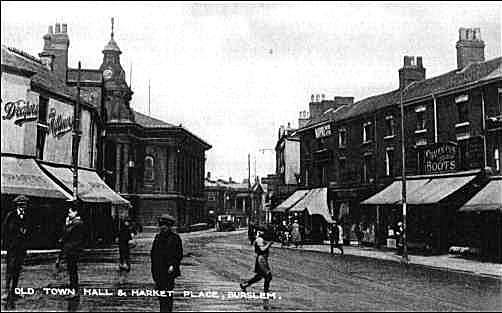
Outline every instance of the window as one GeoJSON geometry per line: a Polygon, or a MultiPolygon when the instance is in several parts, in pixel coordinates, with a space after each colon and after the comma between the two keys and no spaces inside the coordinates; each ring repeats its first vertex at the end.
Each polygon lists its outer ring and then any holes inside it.
{"type": "Polygon", "coordinates": [[[462,102],[457,103],[457,105],[458,119],[459,123],[466,122],[468,121],[468,102],[466,101],[462,102]]]}
{"type": "Polygon", "coordinates": [[[387,116],[385,119],[385,137],[393,137],[395,134],[395,121],[393,116],[387,116]]]}
{"type": "Polygon", "coordinates": [[[208,201],[216,201],[216,196],[215,192],[208,192],[208,201]]]}
{"type": "Polygon", "coordinates": [[[394,176],[393,170],[394,156],[394,150],[392,149],[387,149],[386,152],[385,156],[386,172],[386,176],[394,176]]]}
{"type": "Polygon", "coordinates": [[[372,141],[372,123],[370,122],[368,122],[363,124],[363,143],[367,143],[372,141]]]}
{"type": "Polygon", "coordinates": [[[494,150],[494,155],[495,167],[497,171],[500,171],[500,159],[499,150],[500,149],[496,148],[494,150]]]}
{"type": "Polygon", "coordinates": [[[425,130],[426,128],[426,117],[425,119],[426,107],[424,106],[420,106],[415,109],[416,115],[416,122],[417,122],[416,126],[416,130],[425,130]]]}
{"type": "Polygon", "coordinates": [[[346,173],[346,158],[344,157],[340,158],[339,159],[339,172],[340,180],[344,180],[346,173]]]}
{"type": "Polygon", "coordinates": [[[47,122],[48,105],[49,99],[44,97],[39,97],[39,110],[38,114],[37,135],[36,157],[41,160],[43,159],[43,155],[46,137],[48,129],[47,122]]]}
{"type": "Polygon", "coordinates": [[[151,156],[146,156],[145,158],[145,162],[144,179],[150,181],[154,180],[154,158],[151,156]]]}
{"type": "Polygon", "coordinates": [[[363,183],[369,183],[373,181],[370,179],[371,163],[372,159],[372,155],[370,154],[368,154],[363,157],[363,166],[362,179],[363,183]]]}
{"type": "Polygon", "coordinates": [[[340,128],[339,131],[339,147],[345,147],[347,144],[347,132],[346,128],[340,128]]]}

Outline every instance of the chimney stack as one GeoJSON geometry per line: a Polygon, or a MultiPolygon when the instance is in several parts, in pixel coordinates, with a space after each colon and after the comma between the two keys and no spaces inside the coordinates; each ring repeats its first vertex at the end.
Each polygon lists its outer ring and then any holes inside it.
{"type": "Polygon", "coordinates": [[[62,80],[66,81],[68,65],[68,58],[69,38],[67,32],[67,24],[62,24],[62,30],[60,23],[55,23],[55,32],[53,32],[53,27],[52,25],[48,27],[48,33],[43,36],[44,42],[43,52],[39,54],[45,64],[52,69],[55,74],[62,80]]]}
{"type": "Polygon", "coordinates": [[[410,84],[415,81],[420,81],[425,79],[425,69],[423,66],[422,57],[417,55],[415,63],[415,56],[404,56],[404,62],[403,66],[399,71],[399,88],[402,89],[410,84]]]}
{"type": "Polygon", "coordinates": [[[460,70],[472,63],[485,61],[484,52],[485,45],[481,38],[481,32],[480,28],[459,28],[459,39],[456,44],[457,54],[457,69],[460,70]]]}

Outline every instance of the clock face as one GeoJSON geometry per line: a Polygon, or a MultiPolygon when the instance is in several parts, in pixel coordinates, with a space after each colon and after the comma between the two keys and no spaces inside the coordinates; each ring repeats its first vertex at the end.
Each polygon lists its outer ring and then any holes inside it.
{"type": "Polygon", "coordinates": [[[103,77],[105,80],[109,80],[112,76],[113,75],[113,71],[111,69],[107,69],[103,71],[103,77]]]}

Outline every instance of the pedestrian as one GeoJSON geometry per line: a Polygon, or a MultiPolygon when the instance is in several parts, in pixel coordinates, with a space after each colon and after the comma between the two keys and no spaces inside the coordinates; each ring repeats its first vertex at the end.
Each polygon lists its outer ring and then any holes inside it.
{"type": "Polygon", "coordinates": [[[7,213],[2,226],[2,246],[7,251],[6,260],[6,286],[7,294],[2,297],[6,301],[6,309],[10,309],[14,307],[15,289],[18,284],[21,270],[25,258],[29,233],[29,229],[26,217],[26,210],[28,206],[29,199],[23,195],[18,195],[13,201],[16,207],[17,208],[7,213]]]}
{"type": "Polygon", "coordinates": [[[159,297],[160,307],[160,312],[171,312],[173,308],[173,291],[176,277],[180,276],[180,266],[183,255],[182,243],[179,235],[174,233],[171,229],[175,222],[175,219],[171,216],[167,214],[163,214],[159,219],[160,232],[155,237],[151,251],[151,266],[152,276],[157,290],[161,291],[163,290],[167,292],[168,297],[159,297]]]}
{"type": "Polygon", "coordinates": [[[256,255],[255,266],[254,268],[255,276],[243,283],[240,283],[241,290],[245,292],[246,288],[257,282],[263,278],[265,279],[264,284],[264,291],[265,293],[269,292],[270,283],[272,279],[272,273],[268,262],[269,250],[270,247],[273,243],[273,241],[267,241],[263,238],[265,233],[265,229],[260,227],[257,232],[257,237],[254,243],[254,248],[256,255]]]}
{"type": "MultiPolygon", "coordinates": [[[[342,245],[340,243],[340,238],[344,236],[340,236],[340,229],[338,224],[336,220],[334,220],[333,224],[330,225],[329,237],[330,241],[330,252],[332,256],[334,254],[334,250],[335,248],[339,249],[341,253],[339,254],[343,255],[344,253],[342,245]]],[[[343,239],[342,240],[343,243],[343,239]]]]}
{"type": "Polygon", "coordinates": [[[121,224],[118,237],[119,245],[120,262],[119,269],[124,270],[128,272],[130,271],[130,250],[129,243],[133,238],[132,230],[131,229],[129,220],[125,219],[121,224]]]}
{"type": "Polygon", "coordinates": [[[256,236],[255,225],[252,223],[251,222],[248,226],[248,239],[250,242],[250,244],[253,244],[254,240],[255,242],[256,236]]]}
{"type": "Polygon", "coordinates": [[[302,238],[300,229],[300,225],[299,225],[297,220],[294,220],[294,222],[292,225],[291,235],[291,239],[293,242],[296,248],[297,248],[302,245],[302,238]]]}
{"type": "Polygon", "coordinates": [[[70,284],[69,286],[76,294],[69,299],[78,299],[79,295],[78,262],[86,240],[86,232],[84,224],[79,215],[79,210],[81,209],[82,203],[79,200],[71,201],[68,207],[68,215],[66,219],[62,240],[63,248],[63,253],[66,260],[70,284]]]}

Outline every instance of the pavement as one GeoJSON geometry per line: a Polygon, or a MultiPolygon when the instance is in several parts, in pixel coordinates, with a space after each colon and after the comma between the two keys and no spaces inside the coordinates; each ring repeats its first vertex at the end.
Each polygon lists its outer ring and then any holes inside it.
{"type": "MultiPolygon", "coordinates": [[[[444,271],[449,271],[469,274],[478,276],[496,278],[502,280],[502,264],[469,259],[458,255],[449,254],[441,255],[426,256],[410,254],[408,264],[426,267],[444,271]]],[[[377,249],[373,247],[359,246],[343,246],[345,255],[349,255],[353,256],[398,262],[403,262],[402,257],[393,251],[377,249]]],[[[59,254],[61,250],[57,249],[49,250],[27,250],[26,263],[35,263],[39,261],[55,259],[59,254]]],[[[296,248],[292,246],[282,246],[276,243],[273,248],[311,251],[325,253],[330,253],[330,246],[327,242],[323,244],[312,244],[304,245],[300,248],[296,248]]],[[[222,232],[218,233],[212,229],[180,234],[182,238],[204,237],[208,235],[215,236],[219,235],[224,236],[230,232],[222,232]]],[[[109,248],[91,249],[85,249],[83,254],[116,253],[119,247],[114,246],[109,248]]],[[[134,239],[137,241],[152,240],[152,236],[151,232],[142,232],[134,239]]],[[[2,263],[5,263],[6,251],[2,249],[1,253],[2,263]]],[[[240,229],[230,233],[246,233],[247,229],[240,229]]],[[[339,253],[339,250],[335,249],[335,254],[339,253]]]]}

